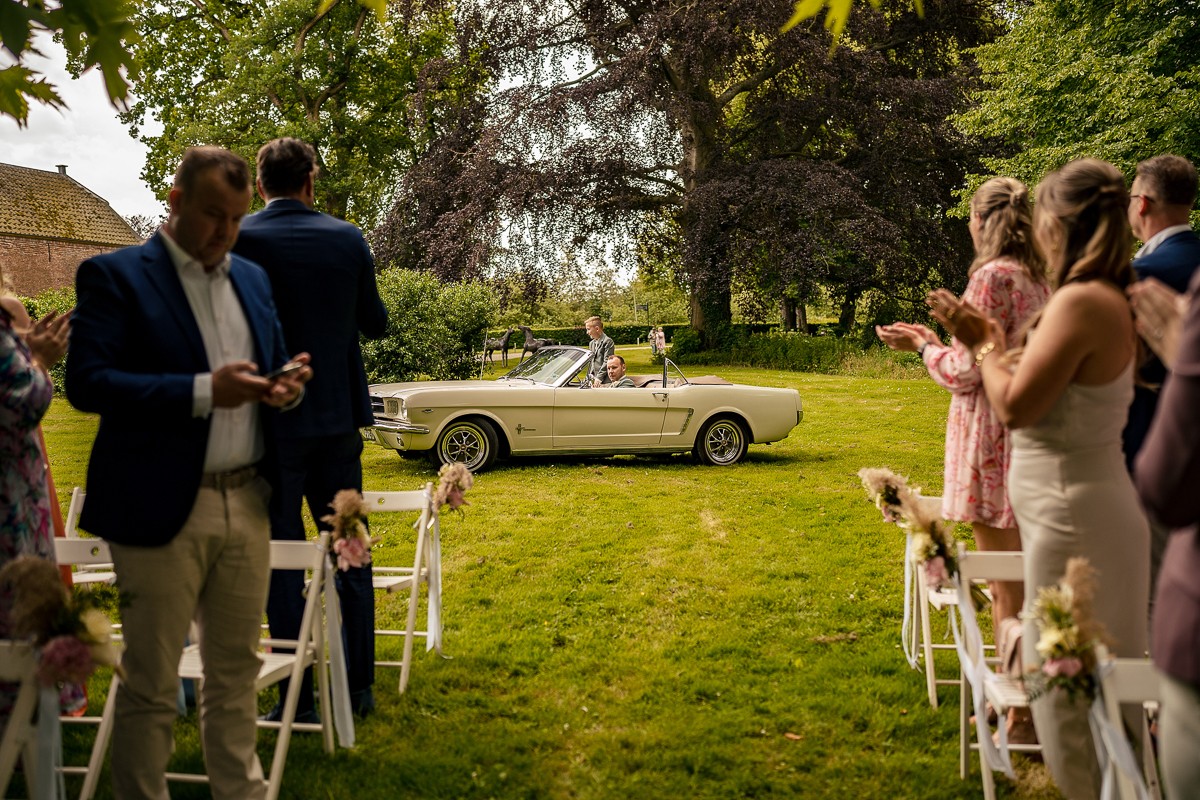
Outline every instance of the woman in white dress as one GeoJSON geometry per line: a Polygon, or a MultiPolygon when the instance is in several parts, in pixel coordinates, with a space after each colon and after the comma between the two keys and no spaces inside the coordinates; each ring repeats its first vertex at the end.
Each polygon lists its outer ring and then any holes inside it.
{"type": "MultiPolygon", "coordinates": [[[[1113,638],[1118,656],[1145,656],[1150,532],[1123,460],[1121,437],[1132,395],[1137,345],[1132,314],[1123,290],[1135,279],[1130,263],[1131,237],[1126,220],[1127,194],[1122,174],[1106,161],[1078,160],[1047,176],[1036,189],[1035,233],[1053,275],[1055,289],[1014,368],[1004,354],[1009,345],[1000,326],[942,289],[929,295],[934,316],[974,352],[991,406],[1013,433],[1008,489],[1025,553],[1026,610],[1030,608],[1039,588],[1059,582],[1069,557],[1085,556],[1099,573],[1094,613],[1113,638]]],[[[1059,788],[1070,799],[1099,797],[1100,776],[1087,719],[1087,703],[1055,689],[1033,702],[1034,721],[1047,763],[1059,788]]],[[[1026,670],[1038,669],[1037,632],[1027,621],[1023,647],[1026,670]]]]}

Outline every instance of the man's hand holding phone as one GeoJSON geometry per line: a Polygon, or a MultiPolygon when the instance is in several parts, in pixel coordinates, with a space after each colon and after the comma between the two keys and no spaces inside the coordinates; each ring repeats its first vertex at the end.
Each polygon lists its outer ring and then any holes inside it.
{"type": "Polygon", "coordinates": [[[262,399],[266,404],[279,408],[290,406],[297,401],[303,390],[303,385],[311,379],[313,372],[309,364],[311,356],[307,353],[300,353],[291,358],[287,363],[263,376],[270,383],[262,399]]]}

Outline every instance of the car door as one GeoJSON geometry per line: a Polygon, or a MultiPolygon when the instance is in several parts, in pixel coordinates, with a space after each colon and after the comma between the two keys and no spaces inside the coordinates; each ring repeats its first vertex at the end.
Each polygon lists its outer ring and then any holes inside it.
{"type": "Polygon", "coordinates": [[[590,388],[564,387],[555,390],[553,420],[553,449],[616,451],[656,446],[659,442],[668,405],[667,393],[660,389],[622,388],[590,388]]]}

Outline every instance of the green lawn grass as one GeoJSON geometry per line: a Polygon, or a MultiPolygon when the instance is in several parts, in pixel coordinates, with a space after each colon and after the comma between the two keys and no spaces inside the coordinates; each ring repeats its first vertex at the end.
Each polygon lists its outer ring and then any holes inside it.
{"type": "MultiPolygon", "coordinates": [[[[927,380],[837,377],[724,367],[713,370],[734,381],[797,388],[804,402],[805,420],[783,443],[752,447],[743,464],[730,468],[699,467],[683,456],[513,461],[478,476],[464,516],[442,515],[447,660],[422,653],[404,696],[395,694],[395,670],[378,671],[378,712],[358,726],[358,748],[327,757],[314,736],[294,736],[282,796],[292,798],[969,798],[981,795],[976,761],[969,781],[958,780],[957,689],[943,688],[937,712],[927,706],[922,675],[909,669],[899,648],[903,538],[868,502],[855,474],[862,466],[889,466],[935,495],[941,492],[942,443],[948,395],[927,380]]],[[[61,501],[82,481],[94,422],[57,399],[44,424],[61,501]]],[[[436,476],[427,464],[370,445],[364,454],[366,489],[413,489],[436,476]]],[[[407,520],[372,528],[385,539],[375,552],[380,564],[400,564],[407,549],[407,520]]],[[[1024,766],[1019,784],[1001,783],[1000,797],[1053,797],[1040,767],[1024,766]]],[[[199,768],[197,738],[182,725],[177,759],[199,768]]],[[[405,610],[403,597],[380,598],[379,615],[395,620],[405,610]]],[[[651,372],[648,350],[629,348],[630,372],[651,372]]],[[[202,788],[174,786],[174,798],[205,797],[202,788]]],[[[67,760],[83,757],[80,737],[67,739],[67,760]]],[[[268,760],[274,735],[262,734],[260,750],[268,760]]],[[[130,476],[130,502],[138,502],[135,476],[130,476]]],[[[948,655],[940,668],[950,675],[955,661],[948,655]]]]}

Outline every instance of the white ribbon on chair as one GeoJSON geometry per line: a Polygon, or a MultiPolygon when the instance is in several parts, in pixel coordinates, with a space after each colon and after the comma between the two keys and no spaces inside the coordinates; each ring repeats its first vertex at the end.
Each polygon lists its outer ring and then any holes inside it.
{"type": "Polygon", "coordinates": [[[435,519],[429,538],[428,558],[426,563],[428,596],[427,607],[427,651],[434,650],[442,656],[442,639],[443,631],[441,615],[441,561],[440,538],[437,534],[437,523],[435,519]]]}
{"type": "Polygon", "coordinates": [[[964,677],[971,687],[976,720],[976,730],[979,748],[986,764],[994,771],[1001,772],[1011,779],[1016,779],[1008,747],[1006,725],[998,725],[999,745],[993,741],[987,721],[987,702],[984,688],[986,683],[996,681],[996,675],[987,665],[983,650],[982,637],[976,616],[976,610],[970,596],[970,582],[962,583],[956,577],[954,581],[958,596],[958,603],[964,631],[960,632],[957,620],[951,617],[951,627],[964,677]],[[969,653],[967,647],[973,648],[975,652],[969,653]]]}
{"type": "MultiPolygon", "coordinates": [[[[1125,733],[1109,719],[1104,707],[1102,694],[1098,694],[1089,710],[1089,722],[1103,778],[1100,800],[1118,800],[1120,796],[1114,770],[1108,768],[1110,763],[1125,776],[1132,786],[1138,800],[1150,800],[1151,796],[1147,787],[1136,755],[1125,733]]],[[[1112,664],[1101,664],[1100,671],[1112,669],[1112,664]]]]}
{"type": "Polygon", "coordinates": [[[66,796],[65,785],[60,768],[62,761],[61,736],[61,725],[59,717],[59,691],[53,687],[44,687],[39,690],[38,713],[38,720],[36,728],[36,764],[31,791],[32,800],[65,800],[66,796]]]}
{"type": "Polygon", "coordinates": [[[335,729],[342,747],[351,748],[355,747],[356,738],[348,684],[348,674],[345,654],[339,596],[334,585],[336,566],[331,556],[326,554],[326,574],[330,577],[325,594],[325,618],[326,630],[325,635],[329,650],[331,702],[335,729]]]}
{"type": "Polygon", "coordinates": [[[919,614],[920,593],[915,590],[916,571],[917,567],[912,548],[912,532],[906,532],[906,542],[904,558],[904,589],[903,614],[901,635],[903,652],[911,669],[920,669],[919,654],[918,629],[915,620],[919,614]]]}

